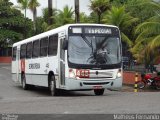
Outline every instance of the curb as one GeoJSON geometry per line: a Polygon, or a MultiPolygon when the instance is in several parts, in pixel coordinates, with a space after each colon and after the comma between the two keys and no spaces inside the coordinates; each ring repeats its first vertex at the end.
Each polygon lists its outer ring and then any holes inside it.
{"type": "Polygon", "coordinates": [[[0,66],[3,65],[1,66],[6,65],[11,65],[11,63],[0,63],[0,66]]]}
{"type": "Polygon", "coordinates": [[[125,83],[121,84],[123,85],[131,87],[134,87],[134,84],[130,84],[125,83]]]}

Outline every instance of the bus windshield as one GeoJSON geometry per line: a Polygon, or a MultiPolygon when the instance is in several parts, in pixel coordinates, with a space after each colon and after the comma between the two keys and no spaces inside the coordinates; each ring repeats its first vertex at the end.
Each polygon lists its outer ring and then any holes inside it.
{"type": "Polygon", "coordinates": [[[99,35],[84,35],[80,34],[82,35],[75,35],[69,36],[68,53],[68,58],[69,62],[74,64],[81,65],[97,65],[95,66],[117,64],[121,62],[120,42],[120,41],[119,37],[106,35],[101,36],[99,35]]]}

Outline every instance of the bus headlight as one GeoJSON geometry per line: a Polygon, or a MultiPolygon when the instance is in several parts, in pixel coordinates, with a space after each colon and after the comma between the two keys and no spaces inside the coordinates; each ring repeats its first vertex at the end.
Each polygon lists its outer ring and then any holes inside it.
{"type": "Polygon", "coordinates": [[[117,74],[117,78],[122,77],[122,73],[121,69],[119,69],[117,74]]]}
{"type": "Polygon", "coordinates": [[[73,69],[69,69],[69,78],[75,78],[76,77],[74,72],[73,69]]]}

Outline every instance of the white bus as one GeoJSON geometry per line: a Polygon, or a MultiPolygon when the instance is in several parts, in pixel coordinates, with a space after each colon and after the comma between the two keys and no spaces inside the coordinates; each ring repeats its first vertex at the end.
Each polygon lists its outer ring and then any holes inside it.
{"type": "Polygon", "coordinates": [[[68,24],[41,34],[32,37],[13,44],[12,67],[12,79],[22,85],[23,89],[27,89],[31,86],[39,86],[48,87],[50,91],[52,96],[58,95],[61,89],[66,90],[94,90],[95,95],[103,95],[104,89],[115,90],[119,90],[122,86],[122,59],[121,44],[120,33],[119,29],[115,26],[110,25],[92,24],[68,24]]]}

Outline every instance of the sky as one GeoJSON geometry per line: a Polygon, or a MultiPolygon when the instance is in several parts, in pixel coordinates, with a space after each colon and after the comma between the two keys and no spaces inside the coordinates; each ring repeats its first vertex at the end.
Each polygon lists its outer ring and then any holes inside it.
{"type": "MultiPolygon", "coordinates": [[[[62,10],[65,5],[68,5],[70,8],[71,6],[74,11],[74,0],[53,0],[53,7],[58,9],[62,10]]],[[[90,11],[88,6],[90,5],[90,0],[79,0],[80,6],[79,5],[80,9],[80,12],[84,12],[85,14],[89,15],[90,11]]],[[[48,0],[38,0],[39,4],[40,2],[40,7],[37,8],[37,16],[41,16],[42,14],[42,9],[48,7],[48,0]]],[[[31,18],[32,20],[32,16],[33,16],[30,10],[27,10],[27,17],[31,18]]],[[[17,0],[10,0],[14,5],[18,5],[17,2],[17,0]]]]}

